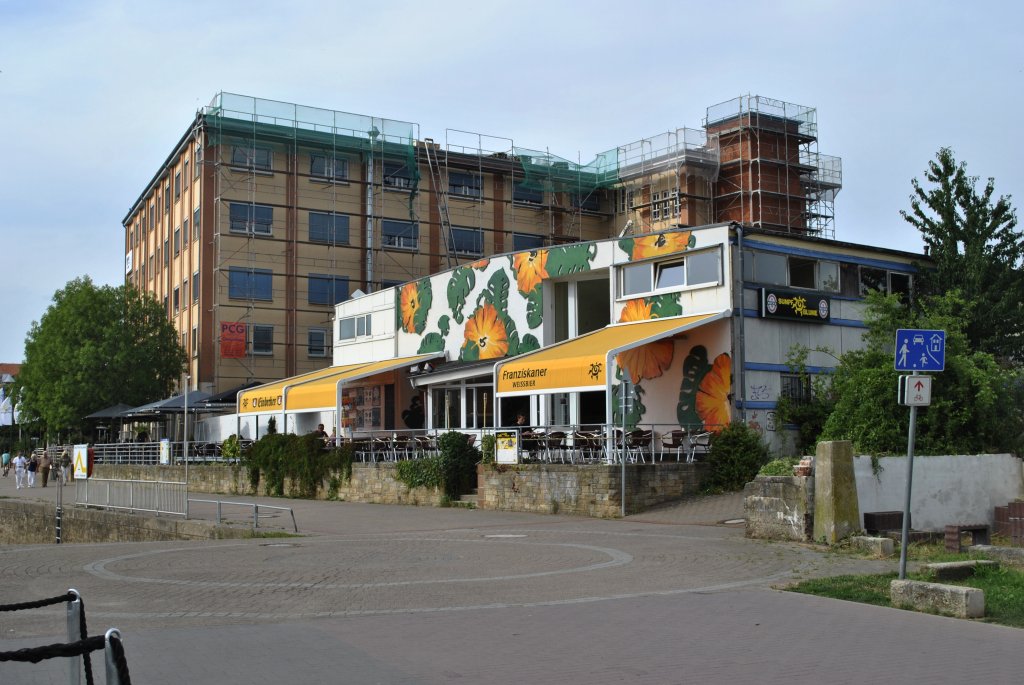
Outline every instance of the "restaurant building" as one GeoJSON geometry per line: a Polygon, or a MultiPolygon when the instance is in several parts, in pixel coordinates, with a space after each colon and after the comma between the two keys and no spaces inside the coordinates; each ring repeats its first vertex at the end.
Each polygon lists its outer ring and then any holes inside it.
{"type": "Polygon", "coordinates": [[[651,430],[652,442],[674,430],[713,431],[733,420],[745,421],[777,449],[788,439],[774,412],[780,397],[807,400],[810,385],[785,362],[795,344],[811,349],[806,368],[812,374],[829,373],[841,355],[862,346],[864,298],[870,289],[910,296],[921,255],[730,223],[634,234],[498,254],[348,300],[335,307],[333,366],[240,392],[237,415],[208,426],[210,432],[237,432],[251,440],[265,433],[272,416],[279,431],[305,433],[322,423],[339,436],[355,438],[406,431],[433,433],[452,429],[475,433],[513,424],[521,412],[529,426],[571,431],[622,426],[651,430]],[[417,397],[426,411],[422,427],[402,418],[417,397]]]}

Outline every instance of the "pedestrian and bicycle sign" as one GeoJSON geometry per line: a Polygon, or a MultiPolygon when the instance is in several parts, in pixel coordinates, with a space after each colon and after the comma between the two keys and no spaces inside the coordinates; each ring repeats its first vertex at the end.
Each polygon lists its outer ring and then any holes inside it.
{"type": "Polygon", "coordinates": [[[945,362],[945,330],[915,329],[898,329],[896,337],[895,360],[895,370],[911,372],[936,372],[944,370],[945,362]]]}

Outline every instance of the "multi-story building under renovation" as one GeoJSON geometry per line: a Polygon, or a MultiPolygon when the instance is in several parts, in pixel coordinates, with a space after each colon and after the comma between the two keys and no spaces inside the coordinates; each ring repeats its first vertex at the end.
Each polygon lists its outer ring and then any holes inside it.
{"type": "Polygon", "coordinates": [[[683,128],[610,149],[585,164],[519,146],[509,139],[449,130],[436,139],[422,137],[417,124],[222,93],[199,113],[124,218],[127,281],[163,301],[188,353],[192,389],[220,392],[249,383],[287,377],[330,365],[335,341],[367,332],[334,328],[333,307],[357,291],[374,292],[494,254],[730,221],[783,233],[834,238],[833,200],[841,185],[840,159],[818,154],[815,109],[749,95],[708,108],[703,130],[683,128]]]}

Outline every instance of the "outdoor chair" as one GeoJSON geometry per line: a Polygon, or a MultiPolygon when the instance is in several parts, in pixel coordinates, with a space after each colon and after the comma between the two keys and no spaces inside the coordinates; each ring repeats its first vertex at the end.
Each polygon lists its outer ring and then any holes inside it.
{"type": "Polygon", "coordinates": [[[687,438],[687,431],[683,429],[676,429],[662,435],[662,453],[669,452],[675,452],[677,458],[677,462],[681,461],[681,456],[686,452],[689,445],[687,438]]]}
{"type": "Polygon", "coordinates": [[[653,435],[653,431],[649,430],[636,429],[627,434],[627,457],[635,463],[645,463],[644,455],[650,451],[653,435]]]}
{"type": "Polygon", "coordinates": [[[556,454],[562,463],[564,463],[564,442],[566,434],[560,431],[552,431],[546,434],[545,446],[547,455],[547,460],[553,464],[556,454]]]}
{"type": "Polygon", "coordinates": [[[698,450],[705,456],[710,449],[711,440],[713,433],[709,432],[703,432],[695,434],[690,434],[690,452],[686,463],[694,463],[698,450]]]}

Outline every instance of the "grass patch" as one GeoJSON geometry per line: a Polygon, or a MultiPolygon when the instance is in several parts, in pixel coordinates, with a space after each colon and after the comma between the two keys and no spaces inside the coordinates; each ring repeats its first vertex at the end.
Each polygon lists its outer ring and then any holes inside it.
{"type": "MultiPolygon", "coordinates": [[[[1024,570],[1004,566],[997,568],[979,568],[974,577],[958,581],[943,581],[947,584],[978,588],[985,592],[985,617],[979,620],[1013,627],[1024,628],[1024,570]]],[[[889,597],[889,582],[897,577],[896,573],[867,575],[841,576],[803,581],[786,589],[790,591],[881,606],[892,606],[889,597]]],[[[964,560],[970,558],[967,554],[949,554],[936,545],[923,545],[917,553],[929,562],[964,560]]],[[[908,573],[908,579],[935,582],[926,572],[908,573]]],[[[913,558],[913,548],[908,550],[908,557],[913,558]]]]}

